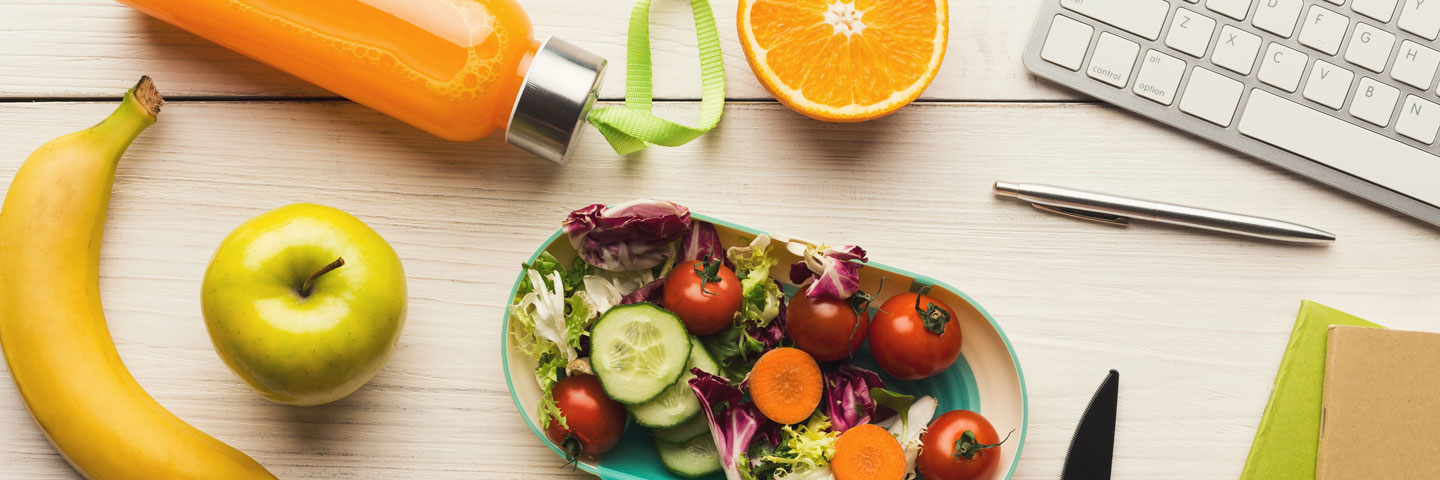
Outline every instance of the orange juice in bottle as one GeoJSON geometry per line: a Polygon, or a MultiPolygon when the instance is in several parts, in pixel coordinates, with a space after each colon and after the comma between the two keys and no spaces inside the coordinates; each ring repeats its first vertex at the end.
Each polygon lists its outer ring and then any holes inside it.
{"type": "Polygon", "coordinates": [[[536,42],[527,16],[515,0],[119,0],[146,13],[446,139],[458,141],[475,140],[505,126],[508,141],[556,163],[563,163],[573,138],[595,98],[605,59],[557,38],[536,42]]]}

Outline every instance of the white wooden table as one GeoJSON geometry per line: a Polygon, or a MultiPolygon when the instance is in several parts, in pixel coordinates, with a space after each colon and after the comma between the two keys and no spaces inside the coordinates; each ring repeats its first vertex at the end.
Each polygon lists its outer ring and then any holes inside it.
{"type": "MultiPolygon", "coordinates": [[[[734,36],[734,1],[715,0],[732,99],[719,129],[691,145],[619,158],[592,131],[569,167],[553,167],[493,138],[465,145],[443,141],[106,0],[0,0],[0,184],[5,186],[29,151],[52,137],[93,124],[140,74],[151,74],[169,101],[158,124],[142,136],[120,165],[102,255],[102,291],[112,333],[126,364],[146,389],[179,416],[255,457],[282,478],[572,478],[515,413],[499,363],[500,320],[517,267],[573,207],[638,197],[664,198],[739,223],[817,240],[863,245],[876,260],[934,276],[960,287],[991,311],[1016,345],[1030,392],[1030,429],[1016,478],[1056,478],[1074,426],[1107,368],[1123,372],[1115,464],[1116,478],[1234,478],[1241,468],[1301,298],[1313,299],[1393,327],[1432,330],[1440,302],[1440,230],[1038,81],[1023,70],[1019,57],[1039,0],[952,0],[950,50],[942,71],[922,100],[885,119],[857,125],[822,124],[776,104],[754,80],[734,36]],[[336,404],[305,409],[271,404],[249,391],[214,355],[199,314],[199,279],[219,239],[245,218],[299,200],[328,204],[356,214],[390,240],[405,261],[412,295],[407,329],[390,364],[363,390],[336,404]],[[1336,232],[1341,240],[1329,247],[1292,246],[1148,225],[1119,229],[1052,216],[990,195],[996,179],[1063,184],[1283,218],[1336,232]]],[[[614,0],[523,0],[540,36],[557,34],[613,59],[604,97],[621,98],[627,2],[614,0]]],[[[655,5],[659,110],[688,121],[697,113],[698,77],[687,3],[671,0],[655,5]]],[[[5,370],[0,372],[0,478],[74,478],[31,421],[5,370]]]]}

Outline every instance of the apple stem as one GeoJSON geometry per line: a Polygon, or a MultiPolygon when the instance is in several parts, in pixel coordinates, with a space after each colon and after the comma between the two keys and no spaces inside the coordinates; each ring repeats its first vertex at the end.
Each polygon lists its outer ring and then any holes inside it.
{"type": "Polygon", "coordinates": [[[312,293],[314,285],[318,278],[346,264],[342,258],[337,258],[336,260],[326,265],[311,275],[302,285],[299,294],[302,298],[308,298],[312,293]]]}

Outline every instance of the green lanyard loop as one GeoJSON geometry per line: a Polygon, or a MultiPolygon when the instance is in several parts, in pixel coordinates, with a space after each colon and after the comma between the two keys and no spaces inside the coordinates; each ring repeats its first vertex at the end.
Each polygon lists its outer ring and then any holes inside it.
{"type": "Polygon", "coordinates": [[[716,126],[722,115],[725,98],[723,59],[714,19],[708,0],[690,0],[695,20],[700,59],[702,84],[701,110],[698,125],[694,127],[685,126],[656,116],[652,113],[652,74],[649,29],[649,11],[651,0],[639,0],[633,8],[628,31],[626,95],[624,106],[614,106],[592,110],[587,119],[600,131],[618,154],[625,155],[641,150],[652,144],[667,146],[679,146],[697,138],[716,126]]]}

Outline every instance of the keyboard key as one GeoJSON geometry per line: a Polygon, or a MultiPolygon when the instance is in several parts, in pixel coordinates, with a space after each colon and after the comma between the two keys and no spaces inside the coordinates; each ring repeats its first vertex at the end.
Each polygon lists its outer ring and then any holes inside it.
{"type": "Polygon", "coordinates": [[[1402,107],[1395,126],[1396,132],[1407,137],[1429,144],[1433,144],[1438,130],[1440,132],[1440,106],[1413,95],[1408,95],[1402,107]]]}
{"type": "Polygon", "coordinates": [[[1440,52],[1427,48],[1409,40],[1404,40],[1400,47],[1390,73],[1391,77],[1399,81],[1422,90],[1429,89],[1438,67],[1440,67],[1440,52]]]}
{"type": "Polygon", "coordinates": [[[1406,31],[1430,40],[1435,40],[1440,32],[1440,1],[1430,0],[1404,0],[1404,5],[1401,9],[1398,24],[1399,28],[1406,31]]]}
{"type": "Polygon", "coordinates": [[[1215,20],[1185,8],[1178,8],[1165,41],[1166,45],[1170,47],[1198,58],[1204,55],[1207,49],[1216,24],[1215,20]]]}
{"type": "Polygon", "coordinates": [[[1252,22],[1253,26],[1280,36],[1287,39],[1292,35],[1303,5],[1303,0],[1260,0],[1252,22]]]}
{"type": "Polygon", "coordinates": [[[1375,72],[1382,72],[1387,64],[1395,39],[1394,35],[1364,23],[1358,23],[1353,32],[1344,57],[1346,61],[1375,72]]]}
{"type": "Polygon", "coordinates": [[[1292,93],[1296,91],[1308,60],[1308,55],[1277,43],[1270,43],[1261,62],[1261,66],[1258,76],[1259,80],[1265,83],[1292,93]]]}
{"type": "Polygon", "coordinates": [[[1353,72],[1321,60],[1317,60],[1312,67],[1303,92],[1303,97],[1339,111],[1348,94],[1350,86],[1354,76],[1353,72]]]}
{"type": "Polygon", "coordinates": [[[1227,25],[1222,28],[1218,43],[1211,58],[1213,63],[1242,75],[1247,75],[1251,73],[1255,59],[1261,45],[1260,37],[1241,30],[1231,26],[1227,25]]]}
{"type": "Polygon", "coordinates": [[[1356,12],[1384,23],[1389,23],[1392,19],[1394,10],[1398,3],[1398,0],[1354,0],[1351,6],[1352,10],[1356,12]]]}
{"type": "Polygon", "coordinates": [[[1082,14],[1150,40],[1157,40],[1169,9],[1169,4],[1163,0],[1061,0],[1062,7],[1082,14]]]}
{"type": "Polygon", "coordinates": [[[1318,5],[1311,5],[1302,25],[1299,41],[1302,44],[1333,56],[1338,53],[1342,41],[1349,24],[1349,19],[1338,13],[1318,5]]]}
{"type": "Polygon", "coordinates": [[[1249,7],[1252,0],[1206,0],[1206,9],[1217,12],[1238,20],[1244,20],[1248,12],[1249,7]]]}
{"type": "Polygon", "coordinates": [[[1189,114],[1223,127],[1229,127],[1243,90],[1243,84],[1235,80],[1199,66],[1193,68],[1190,78],[1179,104],[1180,110],[1189,114]]]}
{"type": "Polygon", "coordinates": [[[1440,158],[1419,149],[1256,88],[1251,93],[1237,129],[1242,134],[1312,160],[1429,203],[1440,205],[1440,189],[1435,188],[1435,179],[1440,177],[1440,158]]]}
{"type": "Polygon", "coordinates": [[[1053,20],[1040,53],[1042,59],[1077,72],[1083,62],[1093,30],[1091,26],[1061,15],[1056,15],[1053,20]]]}
{"type": "Polygon", "coordinates": [[[1360,81],[1349,111],[1351,115],[1381,127],[1387,127],[1399,96],[1399,90],[1368,77],[1364,77],[1360,81]]]}
{"type": "Polygon", "coordinates": [[[1086,75],[1114,86],[1123,88],[1127,83],[1137,55],[1140,45],[1107,32],[1102,32],[1098,41],[1086,75]]]}
{"type": "Polygon", "coordinates": [[[1183,75],[1186,62],[1152,49],[1148,51],[1142,60],[1133,91],[1137,95],[1167,106],[1171,104],[1183,75]]]}

